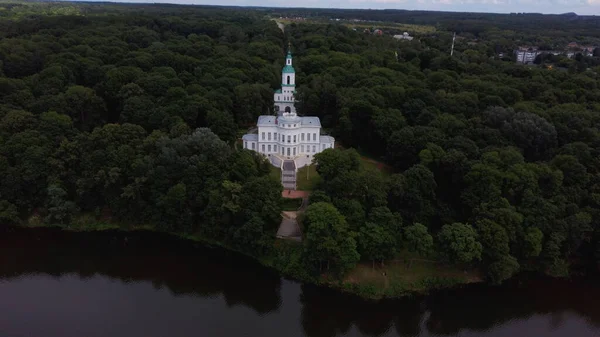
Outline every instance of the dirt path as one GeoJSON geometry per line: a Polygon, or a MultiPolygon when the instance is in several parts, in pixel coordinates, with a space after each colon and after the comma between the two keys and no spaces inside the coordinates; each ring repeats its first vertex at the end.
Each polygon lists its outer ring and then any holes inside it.
{"type": "Polygon", "coordinates": [[[290,239],[298,241],[302,241],[302,233],[299,226],[296,217],[307,209],[309,192],[305,191],[291,190],[285,190],[281,193],[283,198],[302,198],[303,200],[301,205],[297,211],[286,211],[282,212],[282,221],[276,235],[277,238],[290,239]]]}
{"type": "Polygon", "coordinates": [[[276,21],[277,25],[282,32],[284,32],[285,26],[283,23],[276,21]]]}
{"type": "Polygon", "coordinates": [[[308,191],[294,190],[286,190],[284,189],[282,193],[282,197],[285,198],[295,198],[293,199],[300,198],[308,198],[309,193],[308,191]]]}

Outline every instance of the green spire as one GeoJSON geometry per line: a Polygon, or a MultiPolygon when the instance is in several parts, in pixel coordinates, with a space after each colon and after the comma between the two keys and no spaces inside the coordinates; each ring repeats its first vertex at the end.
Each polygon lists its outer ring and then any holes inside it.
{"type": "Polygon", "coordinates": [[[287,63],[287,59],[292,59],[291,47],[291,43],[289,42],[288,42],[288,50],[286,60],[286,65],[283,67],[282,72],[285,73],[295,73],[295,71],[292,65],[290,64],[289,66],[287,63]]]}

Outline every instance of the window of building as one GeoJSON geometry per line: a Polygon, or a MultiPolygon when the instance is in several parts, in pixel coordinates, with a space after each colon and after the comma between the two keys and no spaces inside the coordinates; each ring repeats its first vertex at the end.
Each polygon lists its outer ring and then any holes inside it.
{"type": "Polygon", "coordinates": [[[301,133],[301,141],[304,141],[305,139],[304,133],[301,133]]]}
{"type": "Polygon", "coordinates": [[[287,137],[287,143],[291,143],[291,137],[289,134],[287,137]]]}
{"type": "Polygon", "coordinates": [[[290,82],[290,77],[288,74],[287,79],[287,83],[289,86],[290,82]]]}
{"type": "Polygon", "coordinates": [[[316,147],[317,146],[313,145],[313,150],[312,148],[313,151],[311,152],[315,153],[316,151],[316,147]]]}
{"type": "Polygon", "coordinates": [[[275,132],[273,135],[274,142],[275,141],[279,140],[277,139],[278,135],[276,132],[275,132]]]}
{"type": "Polygon", "coordinates": [[[294,134],[293,139],[293,140],[295,144],[297,140],[297,136],[295,135],[294,134]]]}
{"type": "Polygon", "coordinates": [[[290,156],[290,148],[287,148],[287,156],[290,156]]]}
{"type": "Polygon", "coordinates": [[[284,149],[282,146],[281,150],[281,154],[284,155],[284,149]]]}
{"type": "Polygon", "coordinates": [[[294,126],[295,128],[297,124],[294,124],[294,126]]]}
{"type": "Polygon", "coordinates": [[[252,146],[252,150],[255,150],[255,144],[253,141],[252,146]]]}
{"type": "Polygon", "coordinates": [[[268,145],[267,150],[268,148],[268,152],[271,152],[271,145],[268,145]]]}
{"type": "Polygon", "coordinates": [[[261,135],[263,141],[264,139],[265,141],[265,132],[262,132],[262,137],[261,135]]]}
{"type": "Polygon", "coordinates": [[[265,146],[266,145],[262,144],[262,151],[264,154],[265,150],[265,146]]]}
{"type": "Polygon", "coordinates": [[[301,145],[300,150],[301,153],[304,153],[304,145],[301,145]]]}
{"type": "Polygon", "coordinates": [[[313,141],[316,141],[316,133],[313,133],[313,141]]]}
{"type": "Polygon", "coordinates": [[[268,135],[268,140],[271,141],[271,132],[269,132],[268,135]]]}
{"type": "Polygon", "coordinates": [[[276,152],[277,152],[277,145],[274,145],[273,151],[276,152]]]}
{"type": "Polygon", "coordinates": [[[294,147],[293,150],[293,154],[295,157],[296,153],[296,147],[294,147]]]}
{"type": "Polygon", "coordinates": [[[248,147],[248,143],[246,142],[248,141],[244,142],[244,148],[247,149],[248,147]]]}

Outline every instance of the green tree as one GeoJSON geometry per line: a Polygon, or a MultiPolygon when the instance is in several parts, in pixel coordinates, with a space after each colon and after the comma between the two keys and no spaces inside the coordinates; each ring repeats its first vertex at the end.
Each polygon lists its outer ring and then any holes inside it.
{"type": "Polygon", "coordinates": [[[322,269],[322,263],[325,262],[328,270],[332,269],[339,275],[343,274],[355,266],[360,257],[357,251],[356,246],[355,235],[349,231],[348,226],[344,218],[333,205],[327,203],[319,202],[309,206],[305,214],[304,225],[305,223],[304,256],[305,260],[310,264],[318,264],[320,272],[322,269]]]}
{"type": "Polygon", "coordinates": [[[370,259],[373,263],[373,269],[375,260],[381,261],[381,265],[383,266],[384,260],[388,259],[394,256],[395,252],[396,241],[390,232],[380,225],[369,222],[367,222],[360,229],[358,237],[358,245],[360,256],[365,259],[370,259]]]}
{"type": "Polygon", "coordinates": [[[539,256],[542,250],[543,234],[540,229],[533,227],[529,227],[526,231],[524,235],[523,242],[523,254],[526,258],[530,258],[539,256]]]}
{"type": "Polygon", "coordinates": [[[440,244],[440,252],[445,259],[453,263],[462,264],[467,264],[475,260],[480,260],[482,251],[482,247],[481,243],[477,241],[477,234],[471,225],[460,223],[454,223],[450,225],[444,225],[438,235],[438,240],[440,244]]]}
{"type": "Polygon", "coordinates": [[[66,225],[70,224],[73,216],[78,212],[78,208],[75,203],[67,199],[67,192],[62,188],[56,185],[50,185],[47,190],[48,199],[47,200],[47,215],[44,221],[49,224],[57,224],[66,225]]]}
{"type": "Polygon", "coordinates": [[[422,256],[426,257],[430,255],[433,251],[433,237],[429,233],[427,227],[419,223],[414,224],[404,228],[404,234],[403,238],[409,251],[414,252],[422,256]]]}
{"type": "Polygon", "coordinates": [[[478,238],[482,245],[483,250],[482,252],[484,257],[492,260],[496,260],[508,255],[510,250],[508,237],[503,227],[491,220],[487,219],[478,219],[475,224],[478,234],[478,238]]]}
{"type": "Polygon", "coordinates": [[[0,224],[9,225],[18,224],[20,220],[18,211],[15,205],[5,200],[0,200],[0,224]]]}
{"type": "Polygon", "coordinates": [[[492,282],[497,284],[511,277],[519,270],[520,266],[516,259],[509,255],[505,255],[499,259],[489,265],[488,270],[488,276],[492,282]]]}
{"type": "Polygon", "coordinates": [[[74,122],[75,126],[87,131],[100,124],[106,117],[106,109],[104,101],[99,97],[96,94],[92,89],[81,86],[73,86],[68,88],[64,95],[64,100],[66,104],[63,111],[58,111],[69,115],[74,122]]]}

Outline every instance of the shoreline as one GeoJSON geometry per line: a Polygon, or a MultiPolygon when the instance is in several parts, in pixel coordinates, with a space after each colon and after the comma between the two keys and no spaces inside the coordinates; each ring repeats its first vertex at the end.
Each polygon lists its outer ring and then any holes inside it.
{"type": "MultiPolygon", "coordinates": [[[[483,279],[460,280],[455,278],[433,277],[427,277],[413,284],[400,284],[396,282],[388,284],[386,288],[378,287],[368,283],[334,279],[329,280],[323,275],[316,277],[311,276],[303,270],[294,269],[294,259],[299,251],[297,243],[286,240],[276,239],[274,246],[278,252],[272,256],[265,256],[259,257],[243,251],[219,241],[206,239],[201,236],[171,232],[166,232],[158,230],[149,225],[124,227],[114,224],[102,224],[98,226],[90,226],[86,225],[79,227],[56,225],[37,224],[33,225],[22,224],[15,227],[27,229],[46,228],[51,228],[69,232],[100,232],[113,230],[124,233],[130,233],[147,231],[175,237],[192,242],[199,243],[208,248],[216,248],[225,250],[251,259],[262,266],[275,272],[282,277],[299,282],[327,288],[346,294],[356,296],[364,300],[375,301],[387,299],[396,299],[427,294],[435,290],[450,289],[472,284],[483,283],[483,279]],[[282,253],[291,253],[287,255],[282,253]],[[281,255],[285,255],[282,259],[281,255]]],[[[357,265],[351,273],[359,269],[362,265],[357,265]]],[[[382,269],[372,269],[372,273],[377,273],[382,269]]]]}

